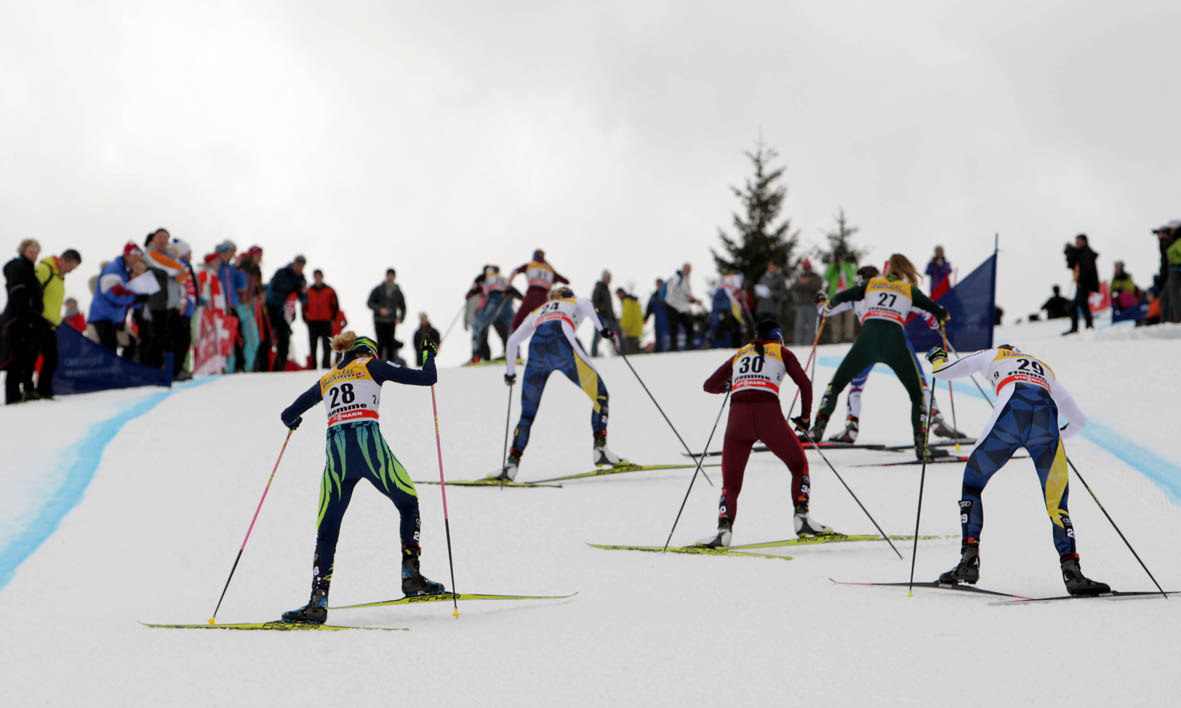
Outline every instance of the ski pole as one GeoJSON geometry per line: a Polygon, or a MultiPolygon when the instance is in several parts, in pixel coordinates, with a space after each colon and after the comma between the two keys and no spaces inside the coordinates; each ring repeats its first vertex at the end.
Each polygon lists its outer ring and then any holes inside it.
{"type": "Polygon", "coordinates": [[[506,419],[504,443],[502,458],[501,470],[503,472],[507,459],[507,454],[509,434],[511,415],[511,406],[512,402],[514,385],[510,383],[508,397],[508,404],[506,412],[506,419]]]}
{"type": "MultiPolygon", "coordinates": [[[[954,400],[954,395],[952,381],[948,379],[949,401],[953,418],[953,426],[957,434],[959,433],[958,423],[956,415],[956,410],[954,400]]],[[[949,348],[948,340],[943,323],[941,321],[939,326],[942,337],[945,350],[949,348]]],[[[934,402],[933,394],[934,390],[934,379],[932,382],[932,400],[929,408],[933,408],[934,402]]],[[[960,445],[958,437],[955,446],[955,450],[960,452],[960,445]]]]}
{"type": "Polygon", "coordinates": [[[923,451],[923,458],[916,516],[916,521],[912,553],[912,560],[908,588],[908,597],[912,597],[915,567],[917,552],[923,493],[925,482],[925,473],[928,459],[927,446],[931,417],[932,406],[928,406],[926,430],[924,432],[923,451]]]}
{"type": "Polygon", "coordinates": [[[452,330],[459,318],[466,308],[466,300],[459,309],[441,338],[440,337],[439,346],[445,341],[447,337],[452,330]]]}
{"type": "Polygon", "coordinates": [[[697,473],[702,471],[702,465],[725,408],[731,392],[728,388],[714,424],[709,436],[702,454],[698,459],[698,463],[683,500],[675,519],[665,544],[662,552],[666,552],[676,527],[679,522],[697,475],[697,473]]]}
{"type": "MultiPolygon", "coordinates": [[[[827,320],[827,316],[822,316],[815,336],[810,355],[804,366],[805,371],[811,366],[812,370],[812,374],[810,378],[810,383],[813,381],[815,369],[814,362],[815,353],[824,327],[827,320]]],[[[786,417],[789,421],[794,411],[794,407],[799,397],[799,389],[797,389],[786,417]]],[[[804,414],[810,415],[811,411],[808,411],[804,414]]]]}
{"type": "Polygon", "coordinates": [[[432,383],[431,389],[433,413],[436,434],[437,454],[439,464],[440,484],[444,516],[447,547],[451,579],[454,613],[455,618],[459,617],[457,602],[458,595],[456,591],[451,539],[448,510],[446,496],[446,485],[444,475],[441,440],[435,387],[432,383]]]}
{"type": "Polygon", "coordinates": [[[1168,595],[1162,588],[1133,547],[1082,476],[1078,469],[1067,456],[1066,460],[1071,469],[1082,483],[1092,498],[1116,531],[1120,537],[1163,596],[1168,600],[1168,595]]]}
{"type": "Polygon", "coordinates": [[[208,621],[210,625],[214,625],[216,617],[233,576],[235,572],[263,504],[294,429],[289,428],[288,432],[279,454],[255,511],[245,536],[236,557],[220,597],[215,608],[214,612],[208,621]]]}
{"type": "Polygon", "coordinates": [[[803,434],[808,440],[812,442],[813,450],[817,451],[830,469],[850,494],[862,510],[874,525],[883,539],[887,541],[893,551],[897,554],[900,560],[904,558],[894,545],[889,537],[874,518],[824,454],[822,450],[808,432],[804,429],[803,434]]]}
{"type": "MultiPolygon", "coordinates": [[[[612,341],[618,354],[622,358],[663,417],[690,457],[697,457],[695,455],[681,436],[658,402],[636,370],[631,364],[627,355],[623,353],[622,349],[612,341]]],[[[707,473],[701,467],[701,461],[699,461],[698,468],[703,476],[711,486],[715,486],[707,473]]]]}

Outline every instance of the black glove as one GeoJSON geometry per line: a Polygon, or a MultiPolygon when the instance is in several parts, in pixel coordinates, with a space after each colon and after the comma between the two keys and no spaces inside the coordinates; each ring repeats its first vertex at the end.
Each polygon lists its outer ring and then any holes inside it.
{"type": "Polygon", "coordinates": [[[422,363],[425,364],[428,358],[437,355],[438,346],[431,336],[428,335],[423,337],[422,344],[423,353],[422,358],[422,363]]]}
{"type": "Polygon", "coordinates": [[[791,419],[791,421],[795,426],[797,431],[803,433],[807,433],[811,426],[810,418],[800,415],[802,416],[797,416],[791,419]]]}
{"type": "Polygon", "coordinates": [[[515,384],[516,380],[516,374],[505,374],[504,379],[505,383],[511,387],[515,384]]]}
{"type": "Polygon", "coordinates": [[[815,297],[815,302],[819,304],[819,303],[823,303],[827,301],[827,294],[823,291],[818,291],[815,297]]]}
{"type": "Polygon", "coordinates": [[[608,327],[604,327],[600,332],[601,336],[612,341],[616,341],[616,332],[612,329],[608,327]]]}
{"type": "Polygon", "coordinates": [[[302,422],[302,416],[296,418],[288,424],[285,420],[284,423],[291,431],[295,431],[299,427],[302,422]]]}
{"type": "Polygon", "coordinates": [[[935,364],[939,361],[946,361],[947,357],[947,354],[943,347],[937,345],[930,350],[926,355],[926,357],[930,363],[935,364]]]}
{"type": "Polygon", "coordinates": [[[137,294],[135,297],[135,303],[140,304],[146,303],[150,299],[150,295],[144,294],[137,294]]]}

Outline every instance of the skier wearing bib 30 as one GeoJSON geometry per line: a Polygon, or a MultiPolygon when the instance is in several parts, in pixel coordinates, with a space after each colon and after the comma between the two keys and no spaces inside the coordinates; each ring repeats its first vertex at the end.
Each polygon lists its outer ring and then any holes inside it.
{"type": "Polygon", "coordinates": [[[965,468],[962,489],[963,498],[959,501],[962,538],[961,560],[955,567],[939,576],[939,583],[976,583],[979,577],[979,542],[983,524],[982,491],[991,478],[1021,446],[1030,453],[1039,477],[1066,588],[1071,595],[1088,596],[1110,592],[1109,586],[1085,577],[1081,572],[1074,531],[1067,510],[1068,470],[1063,440],[1078,433],[1086,423],[1085,416],[1049,366],[1039,359],[1022,353],[1009,344],[977,352],[948,365],[945,350],[937,346],[928,355],[938,379],[955,379],[982,373],[994,388],[997,398],[992,416],[971,453],[965,468]],[[1059,413],[1067,420],[1066,428],[1059,429],[1059,413]]]}
{"type": "Polygon", "coordinates": [[[884,363],[891,367],[908,392],[911,402],[911,416],[916,454],[920,460],[930,456],[926,446],[926,433],[923,415],[922,375],[913,357],[905,335],[904,324],[912,309],[916,307],[932,314],[940,321],[946,321],[949,313],[919,290],[917,273],[914,266],[903,254],[892,254],[888,262],[886,276],[872,278],[863,284],[836,294],[825,307],[826,316],[837,306],[845,302],[864,300],[867,304],[860,318],[862,327],[857,339],[841,363],[825,391],[810,436],[814,441],[821,441],[827,423],[837,405],[837,398],[846,385],[861,372],[875,363],[884,363]]]}
{"type": "MultiPolygon", "coordinates": [[[[800,391],[804,411],[810,410],[812,394],[810,381],[794,355],[783,345],[782,330],[776,322],[764,319],[758,323],[754,341],[742,347],[707,379],[704,385],[705,392],[719,394],[731,389],[731,404],[724,441],[722,462],[723,486],[719,504],[717,535],[700,541],[699,545],[716,548],[729,546],[746,464],[754,443],[761,440],[789,469],[792,476],[791,494],[794,506],[794,528],[798,536],[832,533],[832,529],[811,519],[808,513],[810,493],[809,467],[801,445],[784,418],[779,399],[780,385],[785,375],[789,375],[800,391]]],[[[806,414],[794,421],[803,428],[807,428],[806,414]]]]}
{"type": "Polygon", "coordinates": [[[323,400],[328,417],[326,464],[321,485],[311,596],[307,606],[282,614],[285,622],[323,624],[327,616],[327,601],[333,573],[335,552],[342,520],[357,483],[365,478],[394,503],[400,515],[400,533],[402,544],[402,592],[408,596],[442,593],[443,585],[423,577],[419,570],[421,524],[416,490],[407,471],[389,449],[378,424],[381,385],[387,381],[420,386],[433,386],[437,378],[433,355],[434,343],[428,346],[426,359],[421,370],[395,366],[377,357],[377,343],[350,331],[332,338],[333,350],[346,352],[341,361],[281,414],[282,422],[293,430],[299,426],[302,414],[323,400]]]}
{"type": "Polygon", "coordinates": [[[525,339],[531,336],[521,395],[522,410],[505,467],[487,478],[511,481],[515,478],[548,377],[555,371],[560,372],[586,393],[592,402],[591,425],[594,437],[593,460],[594,465],[618,465],[626,461],[607,448],[608,393],[605,384],[576,339],[575,332],[584,318],[588,318],[603,337],[615,341],[615,332],[604,327],[589,300],[576,298],[572,290],[564,286],[556,286],[550,292],[546,303],[532,312],[511,335],[507,347],[505,383],[512,386],[516,380],[515,368],[518,349],[525,339]]]}

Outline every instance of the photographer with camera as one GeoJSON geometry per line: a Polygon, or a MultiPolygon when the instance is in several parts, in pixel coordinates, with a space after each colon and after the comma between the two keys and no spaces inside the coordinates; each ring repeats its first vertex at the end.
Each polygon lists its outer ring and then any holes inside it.
{"type": "Polygon", "coordinates": [[[1079,332],[1078,325],[1079,310],[1081,309],[1087,330],[1094,328],[1089,303],[1090,294],[1099,290],[1099,280],[1096,263],[1098,254],[1090,248],[1086,234],[1080,234],[1076,236],[1074,244],[1067,243],[1064,249],[1067,267],[1073,270],[1076,287],[1075,297],[1070,309],[1071,328],[1062,334],[1067,335],[1079,332]]]}

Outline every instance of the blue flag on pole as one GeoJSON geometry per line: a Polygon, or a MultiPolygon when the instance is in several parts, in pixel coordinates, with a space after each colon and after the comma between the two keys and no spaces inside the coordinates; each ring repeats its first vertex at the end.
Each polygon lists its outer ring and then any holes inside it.
{"type": "MultiPolygon", "coordinates": [[[[956,350],[965,352],[991,348],[993,344],[993,330],[995,318],[995,290],[997,257],[995,253],[935,301],[949,311],[950,319],[946,326],[946,332],[951,346],[956,350]]],[[[938,330],[932,330],[917,316],[906,325],[907,334],[916,350],[922,352],[942,343],[938,330]]]]}
{"type": "Polygon", "coordinates": [[[56,328],[59,363],[53,379],[54,394],[86,393],[101,390],[142,386],[171,386],[171,354],[166,357],[169,361],[163,369],[155,369],[118,356],[101,345],[93,342],[68,325],[63,325],[56,328]]]}

